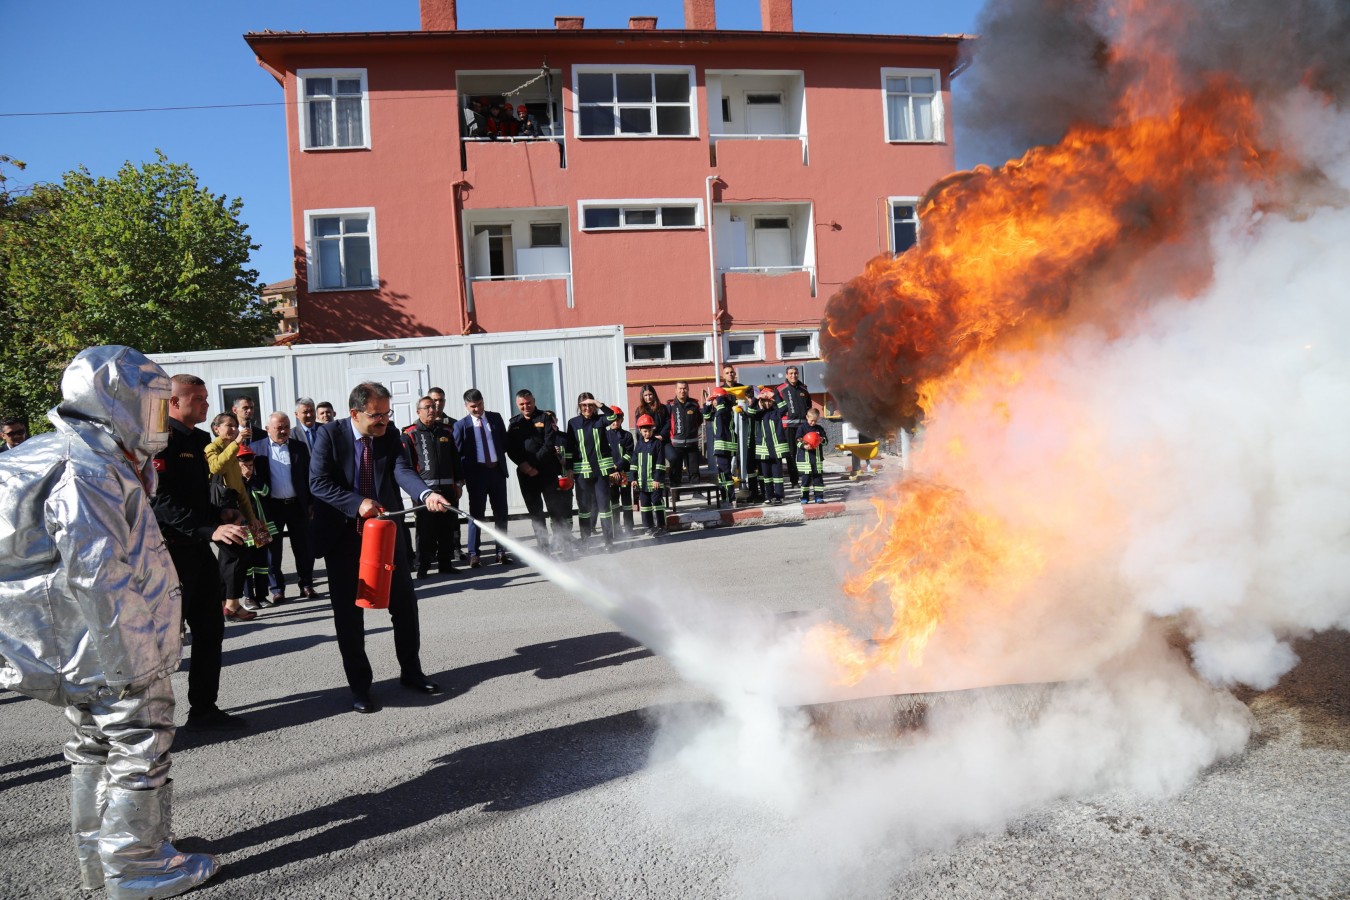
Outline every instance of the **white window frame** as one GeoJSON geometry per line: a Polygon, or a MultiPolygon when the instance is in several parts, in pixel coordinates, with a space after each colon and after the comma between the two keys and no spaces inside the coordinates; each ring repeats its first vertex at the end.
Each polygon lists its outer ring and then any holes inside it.
{"type": "Polygon", "coordinates": [[[945,144],[945,121],[943,103],[943,92],[942,73],[938,69],[904,68],[887,67],[881,69],[881,97],[884,127],[883,135],[887,143],[900,144],[945,144]],[[891,138],[887,82],[889,77],[917,77],[933,77],[935,88],[932,107],[933,121],[933,137],[929,139],[912,139],[904,140],[891,138]]]}
{"type": "Polygon", "coordinates": [[[375,207],[351,207],[345,208],[304,210],[305,241],[307,270],[307,289],[309,293],[322,293],[379,290],[378,259],[375,207]],[[317,248],[313,234],[313,222],[314,218],[337,216],[341,217],[363,215],[367,217],[371,267],[371,285],[347,286],[327,288],[316,287],[318,280],[318,269],[317,248]]]}
{"type": "MultiPolygon", "coordinates": [[[[684,140],[700,138],[698,99],[698,87],[695,67],[691,65],[647,65],[629,64],[621,65],[585,64],[572,66],[573,135],[580,140],[611,140],[615,139],[638,140],[684,140]],[[580,98],[579,83],[581,74],[660,74],[681,73],[686,74],[689,85],[689,103],[690,133],[681,135],[618,133],[607,135],[582,134],[581,121],[582,104],[580,98]]],[[[591,106],[608,105],[616,110],[616,129],[617,125],[617,110],[621,107],[635,108],[644,106],[651,110],[652,126],[656,128],[656,107],[661,106],[674,106],[683,104],[653,101],[646,104],[621,102],[616,99],[608,104],[585,104],[591,106]]]]}
{"type": "Polygon", "coordinates": [[[777,355],[780,360],[802,360],[819,358],[819,332],[815,330],[788,330],[776,332],[777,355]],[[785,354],[783,347],[783,338],[807,336],[810,340],[809,352],[802,354],[785,354]]]}
{"type": "Polygon", "coordinates": [[[703,204],[699,198],[666,198],[656,199],[578,200],[578,220],[579,230],[585,232],[601,232],[647,230],[699,230],[704,227],[703,204]],[[592,208],[618,208],[621,212],[621,224],[615,227],[586,227],[586,210],[592,208]],[[695,220],[693,225],[679,225],[663,226],[659,221],[661,207],[692,207],[695,212],[695,220]],[[639,224],[629,225],[623,224],[624,211],[630,209],[646,210],[654,207],[658,213],[658,224],[639,224]]]}
{"type": "Polygon", "coordinates": [[[921,231],[921,227],[918,215],[918,208],[921,198],[915,197],[902,197],[892,196],[887,198],[888,203],[887,234],[887,243],[893,256],[898,252],[895,245],[895,211],[897,206],[902,205],[914,207],[914,222],[916,234],[916,245],[921,231]]]}
{"type": "MultiPolygon", "coordinates": [[[[296,69],[297,83],[297,106],[300,146],[303,151],[346,151],[371,148],[371,130],[367,70],[363,68],[349,69],[296,69]],[[361,85],[362,133],[362,143],[358,145],[340,146],[314,146],[310,144],[308,124],[308,107],[309,99],[306,94],[306,79],[321,77],[337,79],[342,78],[359,78],[361,85]]],[[[336,113],[336,102],[334,102],[334,116],[336,113]]],[[[336,134],[336,122],[333,128],[336,134]]]]}
{"type": "Polygon", "coordinates": [[[629,336],[625,338],[625,364],[632,367],[706,364],[712,361],[711,348],[711,335],[705,334],[692,333],[688,334],[650,335],[629,336]],[[701,359],[689,359],[671,360],[669,344],[673,341],[697,341],[703,341],[704,355],[701,359]],[[666,344],[664,358],[637,360],[633,359],[630,348],[635,344],[653,344],[662,343],[666,344]]]}
{"type": "Polygon", "coordinates": [[[727,363],[756,362],[764,360],[764,332],[724,332],[722,336],[722,362],[727,363]],[[733,340],[740,341],[753,339],[755,347],[751,354],[747,355],[742,354],[738,355],[731,353],[731,344],[733,340]]]}
{"type": "Polygon", "coordinates": [[[552,410],[556,412],[565,408],[563,404],[563,389],[561,373],[561,359],[557,357],[546,357],[544,358],[512,359],[502,359],[501,364],[502,384],[508,395],[504,409],[516,410],[516,399],[514,393],[510,391],[510,369],[515,366],[538,365],[548,365],[552,367],[554,390],[554,396],[550,398],[535,397],[538,409],[552,410]],[[546,399],[552,402],[549,404],[544,403],[546,399]]]}
{"type": "Polygon", "coordinates": [[[211,419],[220,412],[230,411],[230,407],[224,404],[225,391],[234,388],[257,388],[259,396],[257,415],[257,421],[254,421],[255,441],[273,411],[289,412],[285,410],[277,410],[275,402],[275,381],[272,375],[213,379],[209,382],[209,396],[216,411],[198,427],[209,430],[211,419]]]}

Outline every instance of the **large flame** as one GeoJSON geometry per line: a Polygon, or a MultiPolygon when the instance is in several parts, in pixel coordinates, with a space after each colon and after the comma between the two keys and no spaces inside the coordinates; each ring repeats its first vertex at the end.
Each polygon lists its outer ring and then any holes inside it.
{"type": "MultiPolygon", "coordinates": [[[[1259,122],[1252,99],[1237,83],[1216,74],[1183,96],[1164,78],[1152,92],[1126,93],[1114,126],[1073,128],[1056,146],[1037,148],[997,169],[981,168],[947,178],[920,204],[921,242],[893,259],[879,258],[830,300],[825,313],[824,350],[830,370],[830,386],[850,420],[883,433],[941,412],[941,404],[979,402],[997,417],[999,398],[989,394],[990,371],[1013,385],[1023,374],[991,354],[1035,347],[1066,325],[1087,319],[1110,329],[1128,319],[1133,301],[1088,302],[1107,294],[1087,289],[1165,242],[1185,240],[1215,192],[1272,174],[1277,160],[1258,143],[1259,122]]],[[[835,623],[819,627],[811,638],[829,654],[841,682],[854,683],[879,666],[919,665],[932,633],[965,604],[1003,603],[1037,575],[1050,550],[1030,535],[1012,533],[1000,517],[975,510],[960,491],[917,478],[895,483],[876,500],[876,521],[852,535],[855,573],[844,586],[858,608],[851,628],[835,623]]],[[[956,442],[924,452],[938,458],[960,452],[956,442]]]]}

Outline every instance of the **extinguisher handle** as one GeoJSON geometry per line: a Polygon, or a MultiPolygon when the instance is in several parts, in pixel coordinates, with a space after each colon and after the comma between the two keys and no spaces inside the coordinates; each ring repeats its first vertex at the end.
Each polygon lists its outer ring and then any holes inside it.
{"type": "Polygon", "coordinates": [[[426,508],[425,504],[402,510],[389,511],[381,509],[378,518],[392,518],[405,515],[426,508]]]}

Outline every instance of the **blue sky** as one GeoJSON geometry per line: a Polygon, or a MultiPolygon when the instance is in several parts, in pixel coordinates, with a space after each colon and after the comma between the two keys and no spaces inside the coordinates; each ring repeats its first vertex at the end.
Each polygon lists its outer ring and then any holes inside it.
{"type": "MultiPolygon", "coordinates": [[[[127,160],[140,165],[161,148],[172,161],[190,164],[206,189],[244,200],[243,217],[259,249],[252,259],[264,283],[292,275],[288,181],[281,88],[256,63],[242,36],[250,30],[363,31],[419,29],[418,0],[224,0],[136,0],[127,3],[81,0],[53,5],[25,0],[0,0],[0,26],[7,36],[0,60],[0,113],[37,113],[257,103],[243,108],[46,116],[0,116],[0,152],[28,163],[26,171],[12,175],[14,185],[59,180],[65,172],[84,164],[94,175],[111,175],[127,160]]],[[[793,19],[797,31],[924,34],[973,32],[982,0],[889,0],[883,3],[796,0],[793,19]]],[[[583,15],[589,28],[623,28],[630,15],[657,15],[659,28],[682,26],[683,0],[517,0],[513,4],[459,0],[459,28],[552,28],[554,15],[583,15]]],[[[717,0],[718,28],[754,30],[760,28],[758,0],[717,0]]],[[[955,115],[960,122],[959,79],[955,115]]]]}

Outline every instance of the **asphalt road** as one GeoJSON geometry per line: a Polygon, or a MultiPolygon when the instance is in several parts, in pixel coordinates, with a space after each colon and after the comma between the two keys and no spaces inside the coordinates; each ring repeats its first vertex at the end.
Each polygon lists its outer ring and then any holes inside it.
{"type": "MultiPolygon", "coordinates": [[[[399,689],[387,618],[367,612],[368,644],[384,709],[372,717],[350,713],[326,600],[283,605],[251,623],[228,625],[221,705],[250,718],[250,730],[225,740],[180,733],[174,750],[179,846],[221,855],[223,873],[192,896],[227,898],[446,898],[999,897],[1350,897],[1350,639],[1339,631],[1299,643],[1304,662],[1272,692],[1244,695],[1259,728],[1244,753],[1208,767],[1180,794],[1153,799],[1118,792],[1058,799],[1012,817],[933,836],[919,849],[900,850],[875,829],[856,852],[803,848],[791,814],[734,785],[711,786],[690,777],[678,722],[710,712],[710,697],[677,678],[670,663],[618,632],[613,624],[526,567],[489,567],[422,587],[423,665],[447,690],[429,699],[399,689]]],[[[831,549],[845,537],[846,519],[800,525],[709,530],[578,562],[574,569],[591,578],[604,571],[634,587],[654,580],[792,617],[832,591],[831,549]]],[[[68,831],[62,717],[57,709],[9,693],[0,698],[0,898],[81,897],[68,831]]],[[[829,750],[842,772],[854,753],[891,752],[875,744],[829,750]]]]}

